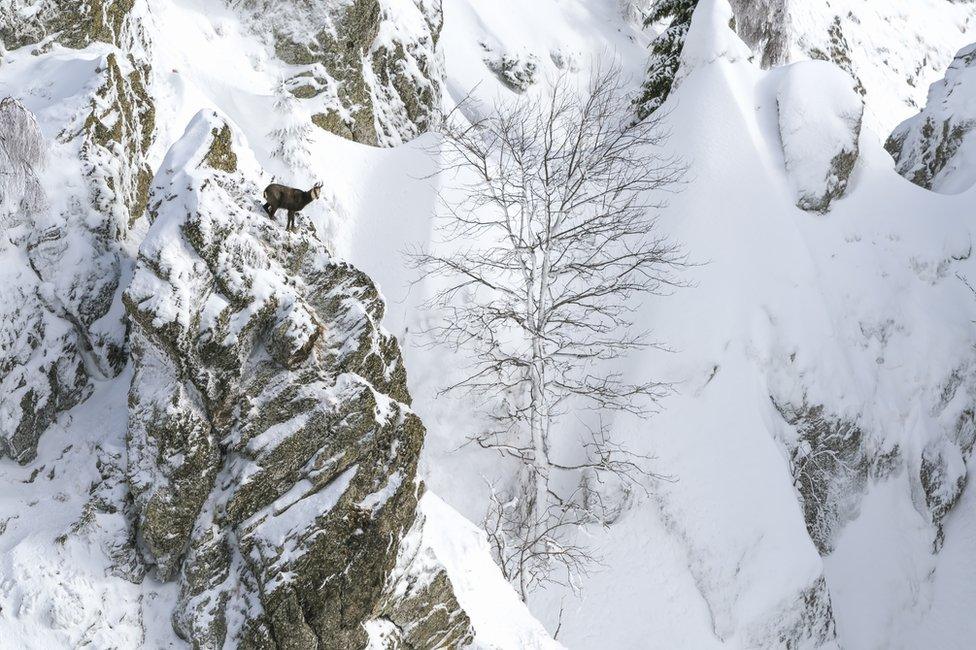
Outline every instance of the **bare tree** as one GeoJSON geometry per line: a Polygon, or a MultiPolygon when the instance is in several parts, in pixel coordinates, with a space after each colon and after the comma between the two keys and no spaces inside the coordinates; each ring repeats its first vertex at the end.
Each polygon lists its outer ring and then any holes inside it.
{"type": "Polygon", "coordinates": [[[43,167],[46,156],[45,142],[36,118],[16,99],[7,97],[0,101],[0,214],[11,213],[18,221],[43,208],[46,203],[46,198],[37,176],[38,170],[43,167]]]}
{"type": "Polygon", "coordinates": [[[472,362],[461,379],[445,390],[459,391],[491,402],[492,426],[472,439],[478,444],[517,460],[522,470],[515,490],[494,497],[485,523],[503,569],[524,596],[540,583],[556,579],[554,569],[565,568],[569,575],[583,571],[593,557],[569,541],[579,524],[605,521],[608,510],[592,494],[594,483],[610,477],[627,485],[643,485],[649,476],[644,459],[613,440],[601,420],[583,440],[573,461],[556,458],[551,442],[569,407],[647,414],[669,387],[657,381],[628,382],[619,371],[605,370],[629,351],[652,345],[646,332],[633,329],[632,314],[638,295],[662,293],[676,285],[675,270],[685,262],[677,246],[658,232],[654,217],[663,193],[678,185],[684,168],[661,150],[665,139],[656,117],[635,118],[617,68],[595,73],[585,88],[577,89],[564,77],[540,95],[496,106],[474,124],[453,114],[444,121],[443,144],[447,151],[445,175],[456,180],[442,195],[446,211],[439,224],[446,252],[413,252],[412,259],[427,277],[436,276],[442,283],[428,304],[438,314],[428,332],[434,340],[461,350],[472,362]],[[580,487],[565,494],[553,487],[553,472],[573,473],[580,487]]]}

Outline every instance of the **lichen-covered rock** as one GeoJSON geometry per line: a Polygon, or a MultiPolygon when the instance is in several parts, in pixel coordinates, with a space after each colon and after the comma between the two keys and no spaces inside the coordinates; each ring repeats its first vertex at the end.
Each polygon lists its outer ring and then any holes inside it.
{"type": "Polygon", "coordinates": [[[427,517],[419,511],[414,524],[403,538],[394,570],[387,577],[382,597],[367,627],[373,636],[383,636],[382,648],[455,648],[467,646],[474,639],[470,619],[458,603],[449,577],[437,554],[426,541],[424,533],[427,517]]]}
{"type": "Polygon", "coordinates": [[[827,212],[832,202],[844,194],[859,154],[859,141],[864,105],[852,79],[835,65],[818,60],[793,64],[783,69],[777,93],[778,121],[786,169],[797,198],[797,206],[807,211],[827,212]]]}
{"type": "Polygon", "coordinates": [[[539,60],[536,55],[529,53],[506,53],[494,58],[486,58],[486,64],[499,78],[506,86],[517,92],[523,92],[536,82],[539,71],[539,60]]]}
{"type": "Polygon", "coordinates": [[[463,613],[440,621],[440,610],[452,608],[449,585],[443,582],[396,606],[383,591],[395,566],[401,536],[414,525],[418,490],[414,476],[425,429],[409,408],[405,374],[396,340],[380,327],[384,305],[369,277],[330,256],[310,225],[292,235],[260,211],[257,163],[233,126],[212,112],[201,112],[169,152],[154,181],[150,201],[152,227],[140,249],[138,265],[124,299],[132,324],[132,354],[135,370],[130,388],[129,469],[139,540],[161,579],[179,578],[181,596],[173,620],[178,633],[198,647],[291,648],[361,648],[368,642],[363,622],[386,611],[404,627],[415,614],[445,623],[444,638],[464,636],[463,613]]]}
{"type": "Polygon", "coordinates": [[[270,35],[272,48],[281,60],[295,68],[295,74],[285,84],[291,93],[303,101],[317,126],[358,142],[383,146],[400,144],[430,129],[438,121],[441,92],[441,64],[437,48],[442,21],[440,0],[315,0],[309,1],[235,0],[235,4],[251,23],[256,34],[270,35]]]}
{"type": "Polygon", "coordinates": [[[7,49],[14,49],[35,43],[47,48],[53,41],[70,48],[83,48],[94,42],[102,42],[120,46],[135,36],[129,14],[137,0],[0,0],[0,38],[7,49]]]}
{"type": "Polygon", "coordinates": [[[854,517],[869,476],[871,458],[866,449],[865,437],[858,423],[827,413],[822,405],[780,403],[773,399],[773,403],[786,422],[793,427],[794,436],[787,442],[793,479],[800,501],[808,533],[822,555],[832,552],[835,537],[842,526],[854,517]]]}
{"type": "Polygon", "coordinates": [[[900,124],[888,139],[885,146],[895,159],[897,171],[912,182],[925,188],[947,193],[962,192],[976,184],[976,43],[961,50],[949,67],[943,79],[931,85],[926,106],[919,114],[900,124]]]}

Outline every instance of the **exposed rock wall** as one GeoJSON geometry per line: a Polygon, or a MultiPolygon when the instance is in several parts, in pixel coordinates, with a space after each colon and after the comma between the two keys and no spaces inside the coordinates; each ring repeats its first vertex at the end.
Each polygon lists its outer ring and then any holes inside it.
{"type": "Polygon", "coordinates": [[[950,65],[943,79],[931,85],[926,106],[919,114],[905,121],[896,128],[885,145],[896,161],[896,168],[900,174],[916,184],[929,189],[954,193],[966,190],[976,182],[976,174],[973,163],[976,159],[976,43],[962,49],[950,65]]]}
{"type": "Polygon", "coordinates": [[[134,39],[139,39],[141,30],[130,20],[130,13],[137,0],[0,0],[0,39],[8,50],[35,44],[45,49],[55,42],[70,48],[83,48],[94,42],[101,42],[127,48],[134,39]]]}
{"type": "Polygon", "coordinates": [[[857,506],[867,483],[873,458],[866,448],[866,438],[858,423],[827,413],[822,405],[811,405],[805,402],[798,405],[777,403],[774,398],[774,404],[786,422],[795,428],[796,438],[789,442],[790,466],[809,535],[822,555],[832,552],[836,533],[857,514],[857,506]]]}
{"type": "Polygon", "coordinates": [[[258,0],[234,0],[233,4],[253,24],[255,33],[268,34],[270,25],[272,45],[278,57],[299,71],[285,83],[288,90],[306,103],[315,124],[326,130],[356,141],[374,145],[390,146],[402,143],[430,129],[439,118],[442,70],[437,45],[443,18],[439,0],[315,0],[311,2],[258,0]]]}
{"type": "Polygon", "coordinates": [[[138,266],[124,299],[132,324],[132,354],[135,370],[130,390],[129,462],[139,538],[160,579],[179,578],[181,597],[174,619],[177,630],[197,647],[219,647],[360,648],[367,642],[363,622],[379,617],[395,622],[404,637],[464,638],[468,624],[443,580],[422,591],[408,589],[397,598],[386,584],[396,564],[401,536],[414,525],[418,490],[414,476],[425,429],[409,408],[405,374],[396,340],[380,328],[384,305],[368,276],[332,258],[310,225],[291,235],[259,210],[258,169],[246,144],[222,117],[203,111],[171,150],[154,182],[150,202],[152,229],[141,247],[138,266]],[[409,631],[414,616],[436,619],[409,631]]]}
{"type": "Polygon", "coordinates": [[[790,49],[790,28],[786,0],[729,0],[735,15],[735,27],[738,34],[759,56],[761,64],[765,69],[787,62],[790,49]]]}

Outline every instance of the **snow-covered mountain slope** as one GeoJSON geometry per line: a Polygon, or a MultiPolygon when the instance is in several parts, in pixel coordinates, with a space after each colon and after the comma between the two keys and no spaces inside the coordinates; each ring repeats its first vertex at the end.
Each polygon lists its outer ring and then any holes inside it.
{"type": "Polygon", "coordinates": [[[969,45],[961,50],[948,68],[944,79],[931,85],[924,110],[897,126],[885,146],[896,159],[898,172],[918,185],[941,192],[950,193],[965,191],[976,183],[976,45],[969,45]]]}
{"type": "MultiPolygon", "coordinates": [[[[549,632],[569,648],[969,648],[976,636],[973,558],[976,504],[969,479],[976,406],[976,305],[972,248],[974,189],[936,195],[901,178],[881,144],[892,126],[915,113],[925,91],[972,36],[973,3],[735,0],[735,33],[728,0],[700,0],[684,53],[680,79],[665,108],[670,149],[688,164],[686,183],[660,215],[660,226],[681,241],[692,262],[684,289],[634,305],[640,321],[671,349],[634,354],[623,371],[670,381],[676,389],[650,420],[617,416],[614,433],[650,457],[661,479],[646,497],[633,497],[613,525],[580,532],[602,560],[592,573],[532,595],[526,610],[490,559],[480,522],[491,484],[512,480],[513,466],[463,443],[484,417],[463,400],[439,394],[460,360],[415,335],[427,316],[418,307],[431,287],[414,283],[401,252],[436,240],[438,141],[421,131],[469,95],[490,105],[538,92],[557,74],[583,80],[599,62],[615,58],[636,89],[646,66],[648,36],[634,19],[634,3],[615,0],[478,0],[275,3],[309,10],[265,16],[272,3],[211,0],[84,2],[0,0],[0,97],[13,96],[37,119],[47,161],[20,152],[0,162],[17,173],[15,196],[4,185],[0,282],[0,451],[21,461],[0,459],[0,639],[17,647],[184,647],[172,626],[206,641],[279,625],[301,643],[338,620],[354,646],[391,647],[405,638],[420,647],[471,637],[478,648],[557,648],[549,632]],[[343,530],[329,512],[370,513],[393,493],[404,497],[396,513],[369,521],[400,523],[399,550],[377,551],[370,527],[363,528],[370,557],[348,565],[382,578],[349,587],[357,602],[345,619],[316,606],[315,580],[349,559],[304,533],[343,530]],[[308,420],[344,409],[404,442],[395,450],[359,437],[342,451],[370,462],[367,488],[345,467],[351,490],[318,490],[321,468],[292,463],[294,448],[325,449],[308,420]],[[262,216],[255,190],[271,179],[302,187],[324,180],[323,198],[305,209],[293,236],[262,216]],[[351,353],[363,403],[334,394],[334,365],[309,361],[307,349],[360,340],[365,331],[378,365],[351,353]],[[319,393],[280,423],[241,416],[220,397],[270,403],[296,386],[319,393]],[[352,297],[339,309],[318,298],[323,284],[305,262],[350,273],[352,297]],[[409,385],[385,385],[385,369],[399,367],[375,325],[379,295],[385,296],[385,325],[398,340],[409,385]],[[419,461],[414,438],[396,426],[414,412],[428,430],[419,461]],[[364,25],[340,56],[329,49],[364,8],[364,25]],[[159,426],[196,412],[215,431],[159,426]],[[413,503],[406,478],[414,466],[430,490],[413,503]],[[46,201],[24,201],[30,163],[46,201]],[[299,561],[307,549],[341,557],[317,567],[299,561]],[[203,163],[226,127],[231,149],[203,163]]],[[[8,103],[0,109],[2,124],[31,121],[8,103]]]]}
{"type": "Polygon", "coordinates": [[[958,49],[973,39],[970,35],[976,30],[976,4],[951,0],[888,0],[884,2],[866,2],[859,0],[804,1],[800,0],[732,0],[738,32],[751,47],[764,68],[809,58],[832,61],[851,75],[867,100],[866,120],[868,127],[886,135],[907,114],[923,106],[929,80],[941,75],[958,49]]]}
{"type": "MultiPolygon", "coordinates": [[[[669,101],[670,148],[688,161],[690,181],[665,212],[665,223],[700,265],[688,273],[693,287],[643,305],[642,320],[675,352],[634,358],[634,366],[675,382],[678,392],[650,422],[620,420],[619,431],[656,459],[654,467],[676,479],[656,485],[654,496],[609,529],[588,531],[602,555],[603,567],[579,582],[580,595],[557,589],[536,597],[533,607],[569,647],[783,647],[924,647],[931,638],[950,648],[966,648],[973,637],[966,588],[957,580],[965,547],[972,551],[964,489],[972,443],[974,301],[962,278],[971,276],[971,195],[935,196],[900,178],[882,147],[885,128],[914,111],[900,93],[866,92],[865,115],[885,116],[862,129],[846,192],[822,217],[796,209],[796,188],[788,170],[777,98],[787,79],[804,72],[791,66],[765,70],[731,30],[721,2],[701,2],[678,90],[669,101]]],[[[428,181],[403,179],[398,170],[409,167],[419,179],[431,170],[420,145],[382,155],[349,171],[393,190],[404,216],[392,226],[382,219],[379,196],[356,196],[347,209],[358,218],[349,248],[384,288],[406,341],[416,405],[430,428],[425,469],[432,487],[474,520],[483,512],[487,481],[504,482],[506,466],[466,447],[458,431],[479,427],[479,419],[451,397],[432,398],[452,363],[444,352],[409,346],[419,288],[406,289],[394,253],[427,237],[428,181]]],[[[471,91],[486,97],[512,97],[470,42],[505,42],[505,48],[545,53],[557,42],[586,63],[609,49],[639,80],[642,35],[614,16],[614,3],[537,3],[527,12],[506,3],[447,2],[443,36],[449,88],[456,99],[471,91]]],[[[966,41],[958,22],[938,21],[938,47],[954,51],[966,41]]],[[[889,75],[884,53],[868,56],[859,58],[866,78],[889,75]]],[[[815,142],[821,110],[832,108],[827,97],[800,129],[815,142]]],[[[903,17],[906,23],[934,21],[927,5],[903,17]]],[[[920,85],[943,73],[927,66],[918,72],[920,85]]],[[[906,57],[925,56],[907,45],[896,50],[906,57]]],[[[864,38],[882,39],[882,32],[865,29],[864,38]]],[[[851,11],[883,11],[861,3],[851,11]]],[[[547,75],[558,71],[540,56],[547,75]]]]}

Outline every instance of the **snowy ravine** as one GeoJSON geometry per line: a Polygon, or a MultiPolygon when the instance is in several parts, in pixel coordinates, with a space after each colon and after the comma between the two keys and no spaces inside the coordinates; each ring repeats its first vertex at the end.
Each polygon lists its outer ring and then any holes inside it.
{"type": "MultiPolygon", "coordinates": [[[[947,0],[699,0],[673,92],[665,104],[668,149],[689,166],[685,185],[667,200],[658,222],[691,256],[684,288],[634,305],[639,321],[670,349],[634,353],[622,371],[673,383],[675,390],[650,420],[616,416],[613,430],[670,479],[631,499],[612,526],[580,531],[601,561],[592,573],[519,599],[494,564],[481,529],[490,485],[512,480],[515,467],[464,442],[483,420],[462,398],[440,394],[460,360],[416,335],[428,317],[419,307],[430,289],[407,268],[403,251],[436,243],[438,141],[429,131],[464,98],[505,103],[540,91],[557,75],[583,81],[597,63],[613,58],[638,89],[653,31],[640,26],[641,0],[0,0],[0,639],[0,648],[363,648],[770,648],[971,648],[976,642],[976,500],[971,473],[976,426],[975,122],[976,3],[947,0]],[[294,234],[262,213],[260,190],[272,180],[304,188],[323,181],[323,197],[303,210],[294,234]]],[[[568,448],[581,432],[569,417],[563,423],[568,448]]]]}

